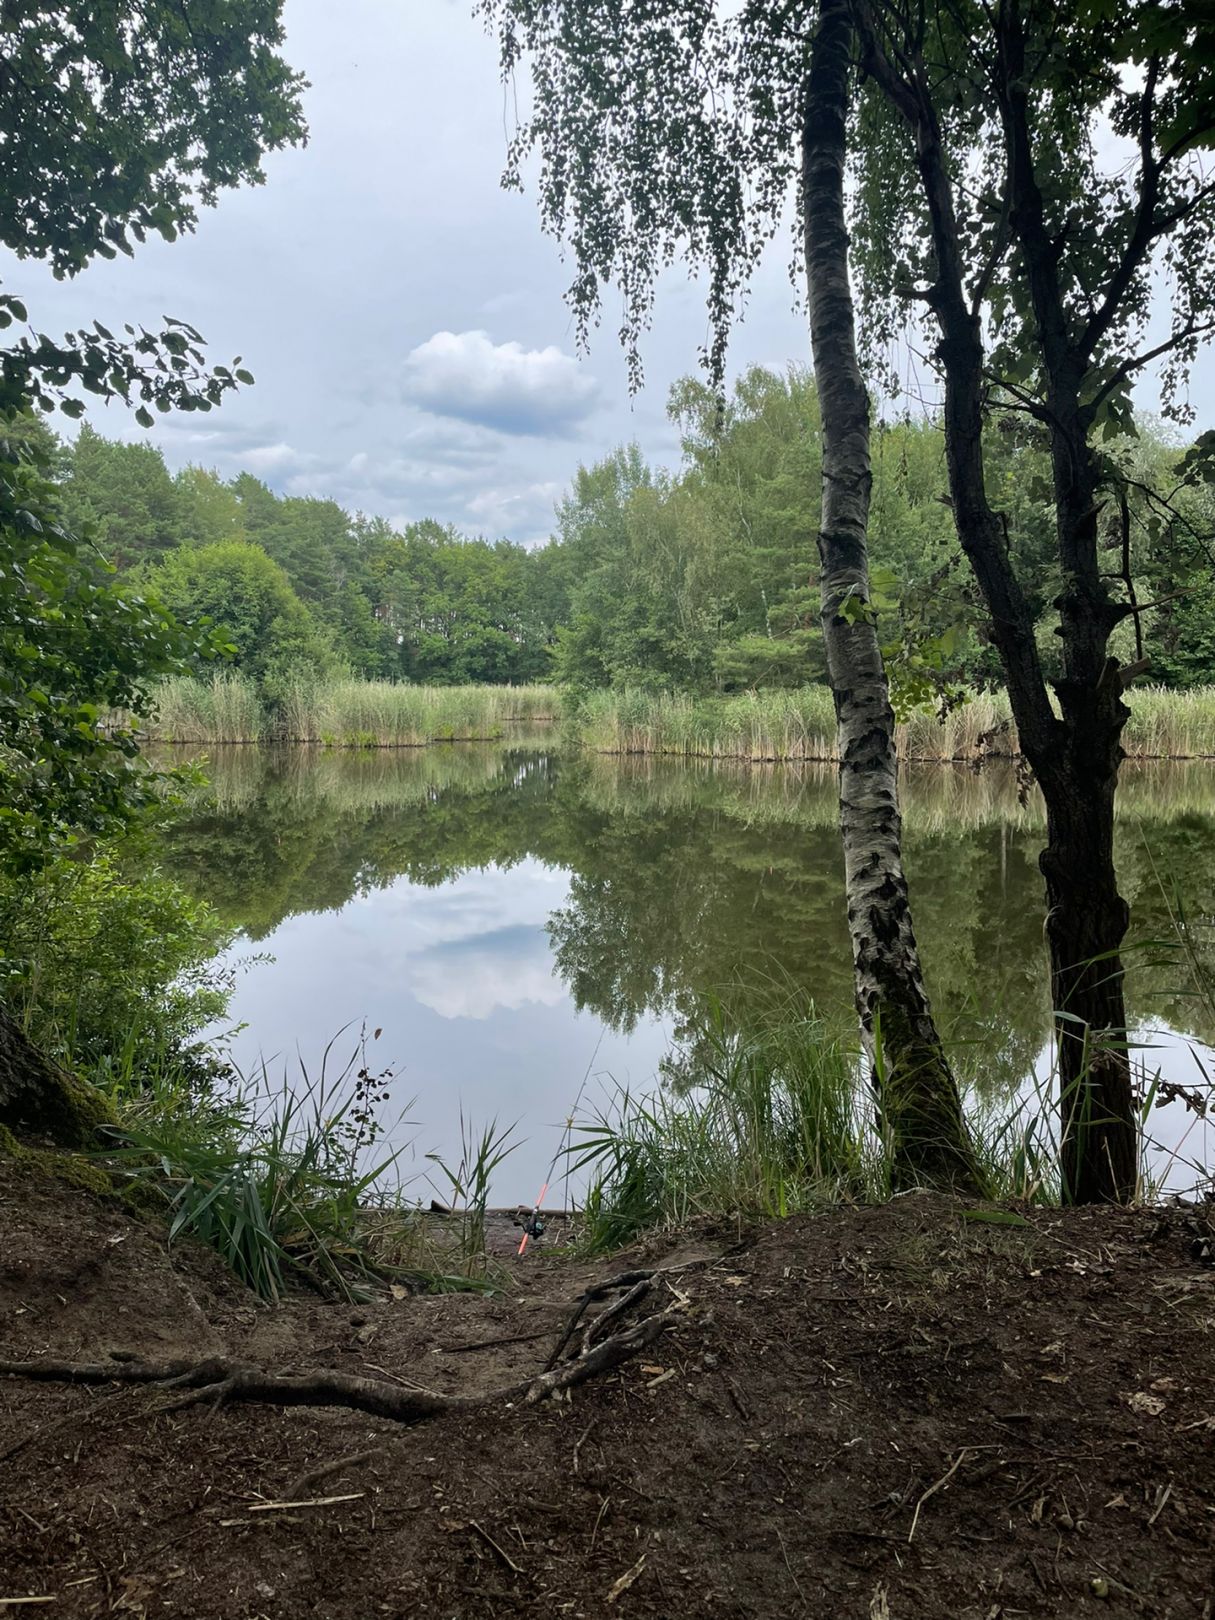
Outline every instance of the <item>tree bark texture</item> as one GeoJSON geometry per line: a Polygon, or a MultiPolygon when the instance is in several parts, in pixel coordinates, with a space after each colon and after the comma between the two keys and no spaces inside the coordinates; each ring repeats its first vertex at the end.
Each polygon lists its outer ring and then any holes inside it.
{"type": "Polygon", "coordinates": [[[889,1145],[895,1182],[976,1187],[978,1181],[954,1079],[946,1059],[924,988],[902,860],[893,707],[869,601],[867,530],[871,483],[869,402],[857,358],[843,190],[853,31],[848,0],[822,0],[804,101],[802,147],[805,246],[813,358],[822,420],[822,520],[819,538],[822,623],[838,726],[840,808],[848,913],[862,1038],[873,1076],[880,1126],[889,1145]]]}
{"type": "Polygon", "coordinates": [[[1090,442],[1091,412],[1082,402],[1091,357],[1086,341],[1075,336],[1060,281],[1058,248],[1050,237],[1031,144],[1025,41],[1018,0],[1001,0],[996,13],[999,51],[998,95],[1005,138],[1010,224],[1021,253],[1044,375],[1058,549],[1065,584],[1058,602],[1064,675],[1055,685],[1063,720],[1056,732],[1057,746],[1029,756],[1042,788],[1048,815],[1048,843],[1039,860],[1046,881],[1053,1003],[1057,1011],[1064,1196],[1079,1202],[1133,1198],[1138,1180],[1138,1129],[1127,1046],[1123,967],[1120,954],[1130,912],[1119,892],[1113,854],[1114,811],[1123,729],[1128,718],[1117,660],[1108,657],[1109,635],[1126,611],[1111,598],[1099,561],[1099,470],[1090,442]]]}
{"type": "Polygon", "coordinates": [[[61,1069],[33,1045],[18,1023],[0,1006],[0,1126],[44,1134],[63,1146],[77,1148],[97,1145],[96,1129],[110,1117],[100,1095],[85,1083],[61,1069]]]}
{"type": "Polygon", "coordinates": [[[1033,617],[1011,561],[1002,519],[988,502],[983,451],[986,387],[980,311],[968,301],[952,186],[936,113],[922,68],[904,59],[898,69],[884,56],[866,0],[850,0],[862,34],[865,66],[909,126],[932,234],[937,277],[928,299],[941,333],[936,353],[944,376],[946,458],[957,531],[986,605],[1023,751],[1040,784],[1047,811],[1047,845],[1039,860],[1046,884],[1047,928],[1058,1049],[1062,1193],[1066,1202],[1124,1201],[1135,1195],[1139,1139],[1126,1043],[1122,964],[1119,953],[1128,922],[1113,863],[1113,819],[1122,727],[1127,717],[1116,661],[1106,657],[1109,632],[1120,615],[1099,581],[1095,468],[1078,402],[1082,369],[1067,349],[1066,323],[1048,243],[1035,255],[1035,229],[1041,226],[1041,195],[1034,199],[1027,148],[1009,140],[1010,214],[1026,266],[1044,368],[1051,381],[1050,419],[1059,555],[1068,583],[1059,601],[1065,675],[1056,687],[1062,718],[1054,713],[1037,649],[1033,617]]]}

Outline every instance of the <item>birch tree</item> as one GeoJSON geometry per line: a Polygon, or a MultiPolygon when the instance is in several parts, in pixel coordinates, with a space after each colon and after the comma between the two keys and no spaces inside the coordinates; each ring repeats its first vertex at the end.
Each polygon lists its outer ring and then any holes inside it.
{"type": "Polygon", "coordinates": [[[478,9],[499,32],[505,76],[529,69],[534,101],[511,146],[506,183],[519,186],[524,159],[539,153],[542,223],[572,250],[576,271],[569,295],[583,342],[598,320],[604,286],[616,283],[623,294],[622,337],[634,386],[641,384],[640,339],[649,320],[659,274],[678,260],[705,271],[711,336],[703,357],[714,382],[721,383],[731,327],[764,244],[783,225],[790,195],[801,199],[800,215],[787,222],[796,259],[804,248],[823,423],[823,511],[820,546],[823,623],[840,732],[840,807],[858,1012],[895,1180],[974,1186],[977,1180],[956,1090],[923,987],[901,857],[893,715],[870,603],[866,534],[870,484],[868,403],[856,358],[842,192],[853,24],[845,5],[829,0],[818,8],[787,6],[788,28],[770,5],[752,4],[731,18],[710,0],[631,7],[608,0],[486,0],[478,9]]]}

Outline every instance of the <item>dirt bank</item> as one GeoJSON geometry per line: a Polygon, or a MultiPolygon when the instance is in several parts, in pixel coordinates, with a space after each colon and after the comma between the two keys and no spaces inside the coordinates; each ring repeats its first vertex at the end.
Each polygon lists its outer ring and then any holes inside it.
{"type": "Polygon", "coordinates": [[[271,1311],[252,1300],[203,1253],[166,1256],[156,1231],[85,1193],[53,1187],[0,1160],[0,1357],[170,1357],[225,1353],[283,1371],[320,1366],[445,1392],[509,1386],[543,1365],[580,1289],[632,1263],[661,1264],[686,1303],[673,1328],[634,1360],[555,1403],[486,1407],[406,1429],[344,1410],[203,1404],[171,1412],[164,1390],[0,1380],[0,1599],[49,1598],[0,1613],[362,1620],[374,1615],[853,1616],[860,1620],[1141,1615],[1211,1620],[1215,1579],[1215,1280],[1203,1217],[1185,1212],[1046,1212],[1014,1227],[965,1220],[960,1207],[930,1196],[667,1246],[589,1267],[542,1252],[518,1265],[505,1296],[392,1299],[351,1310],[308,1297],[271,1311]],[[309,1484],[324,1463],[358,1454],[362,1459],[309,1484]]]}

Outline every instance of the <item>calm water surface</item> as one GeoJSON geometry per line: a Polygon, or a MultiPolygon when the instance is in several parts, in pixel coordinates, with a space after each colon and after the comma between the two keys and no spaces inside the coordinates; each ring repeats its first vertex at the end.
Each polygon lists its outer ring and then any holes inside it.
{"type": "MultiPolygon", "coordinates": [[[[234,1057],[247,1073],[264,1058],[275,1075],[302,1057],[310,1069],[342,1026],[381,1028],[375,1063],[396,1068],[390,1116],[408,1110],[396,1139],[411,1141],[420,1178],[430,1149],[458,1156],[462,1121],[518,1123],[519,1145],[495,1184],[502,1200],[534,1198],[586,1076],[585,1111],[619,1084],[649,1090],[662,1057],[711,994],[752,1007],[785,975],[810,988],[823,1015],[851,1032],[851,980],[832,769],[739,767],[563,754],[540,741],[363,753],[239,749],[210,756],[211,793],[168,838],[165,864],[240,929],[234,1057]]],[[[1043,943],[1039,803],[1021,803],[1009,771],[925,767],[905,779],[905,850],[925,971],[936,1010],[969,1088],[993,1107],[1050,1067],[1050,1010],[1043,943]]],[[[1129,1005],[1145,1061],[1171,1081],[1207,1088],[1214,1028],[1175,951],[1174,911],[1184,905],[1209,970],[1215,876],[1215,765],[1126,768],[1117,862],[1133,912],[1129,1005]]],[[[1177,1104],[1153,1114],[1157,1169],[1178,1186],[1193,1184],[1189,1161],[1212,1162],[1210,1128],[1177,1104]]],[[[347,1032],[334,1049],[346,1058],[355,1041],[347,1032]]]]}

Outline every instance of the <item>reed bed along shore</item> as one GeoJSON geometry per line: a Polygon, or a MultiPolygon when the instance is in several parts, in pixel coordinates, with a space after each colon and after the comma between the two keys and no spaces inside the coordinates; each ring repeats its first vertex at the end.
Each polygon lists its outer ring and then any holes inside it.
{"type": "MultiPolygon", "coordinates": [[[[823,685],[716,697],[623,690],[593,692],[574,701],[553,686],[423,686],[351,679],[289,685],[268,705],[252,681],[237,673],[221,673],[208,680],[167,680],[159,690],[156,716],[145,729],[149,741],[208,745],[289,741],[338,748],[401,748],[441,741],[495,740],[519,726],[563,722],[563,740],[593,752],[622,755],[656,755],[766,763],[832,762],[837,759],[833,701],[823,685]]],[[[946,762],[1017,757],[1018,742],[1004,693],[977,693],[942,717],[930,710],[917,711],[896,728],[900,757],[907,761],[946,762]]],[[[1122,742],[1130,759],[1215,759],[1215,686],[1178,691],[1155,687],[1134,688],[1127,697],[1132,712],[1122,742]]]]}
{"type": "Polygon", "coordinates": [[[185,678],[166,680],[158,691],[155,716],[144,729],[151,742],[216,745],[284,741],[340,748],[382,748],[415,747],[438,741],[495,740],[511,726],[554,721],[561,715],[560,692],[554,687],[490,685],[441,687],[348,679],[321,683],[291,682],[277,692],[273,707],[264,701],[253,681],[237,673],[219,673],[207,681],[185,678]]]}
{"type": "MultiPolygon", "coordinates": [[[[830,762],[837,759],[834,710],[830,692],[823,686],[790,690],[754,692],[719,698],[631,691],[601,691],[584,698],[569,717],[567,731],[580,745],[597,752],[623,754],[660,754],[756,762],[830,762]]],[[[978,693],[942,717],[929,710],[915,712],[896,729],[899,752],[904,760],[942,762],[1015,757],[1019,747],[1007,697],[1002,693],[978,693]]],[[[1215,758],[1215,686],[1178,691],[1150,687],[1132,690],[1127,697],[1132,714],[1122,738],[1130,758],[1181,759],[1215,758]]]]}

